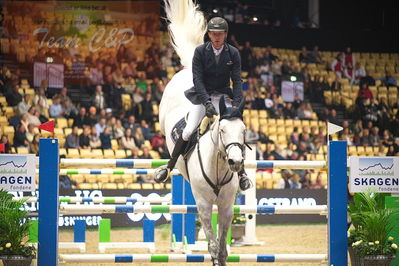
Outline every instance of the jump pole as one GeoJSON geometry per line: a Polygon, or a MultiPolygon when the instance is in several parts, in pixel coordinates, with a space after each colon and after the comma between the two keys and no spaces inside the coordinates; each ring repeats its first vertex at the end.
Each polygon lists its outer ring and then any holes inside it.
{"type": "Polygon", "coordinates": [[[58,265],[58,230],[59,208],[59,146],[58,139],[45,139],[41,138],[39,142],[40,149],[39,150],[39,163],[40,167],[39,182],[39,206],[38,217],[39,221],[38,230],[38,266],[58,265]]]}

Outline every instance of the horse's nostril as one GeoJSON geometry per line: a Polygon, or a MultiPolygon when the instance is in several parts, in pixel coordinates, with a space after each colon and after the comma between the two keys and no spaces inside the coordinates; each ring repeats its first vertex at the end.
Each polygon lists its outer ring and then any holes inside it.
{"type": "Polygon", "coordinates": [[[234,161],[231,159],[229,159],[228,162],[229,165],[234,165],[234,161]]]}

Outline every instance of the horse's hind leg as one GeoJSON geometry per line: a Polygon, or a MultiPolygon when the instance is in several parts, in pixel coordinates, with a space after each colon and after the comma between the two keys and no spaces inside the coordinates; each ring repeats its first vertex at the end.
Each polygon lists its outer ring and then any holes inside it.
{"type": "Polygon", "coordinates": [[[228,254],[226,244],[227,233],[232,221],[233,215],[233,211],[232,206],[218,206],[218,210],[219,216],[218,215],[219,233],[219,256],[218,254],[219,261],[221,266],[227,265],[226,261],[228,254]]]}
{"type": "Polygon", "coordinates": [[[220,265],[218,260],[219,248],[219,244],[213,232],[212,225],[212,203],[201,200],[202,201],[198,200],[197,203],[198,208],[198,212],[204,231],[206,236],[208,240],[208,250],[212,258],[212,261],[214,266],[218,266],[220,265]]]}

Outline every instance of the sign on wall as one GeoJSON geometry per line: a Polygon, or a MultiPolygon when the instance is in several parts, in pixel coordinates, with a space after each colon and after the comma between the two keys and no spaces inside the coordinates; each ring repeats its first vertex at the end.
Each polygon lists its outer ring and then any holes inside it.
{"type": "Polygon", "coordinates": [[[35,154],[17,155],[13,155],[5,154],[0,156],[0,189],[8,191],[35,191],[35,171],[36,167],[35,154]]]}
{"type": "Polygon", "coordinates": [[[350,159],[350,192],[361,192],[368,189],[372,189],[382,193],[399,192],[399,173],[398,169],[399,165],[399,157],[364,157],[352,156],[350,159]]]}

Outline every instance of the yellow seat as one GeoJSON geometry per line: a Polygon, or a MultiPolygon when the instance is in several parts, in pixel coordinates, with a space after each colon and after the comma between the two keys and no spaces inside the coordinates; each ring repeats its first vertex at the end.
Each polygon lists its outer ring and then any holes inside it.
{"type": "Polygon", "coordinates": [[[100,149],[95,149],[91,150],[92,159],[93,158],[99,158],[97,159],[103,158],[103,151],[100,149]]]}
{"type": "Polygon", "coordinates": [[[111,147],[113,150],[117,150],[119,147],[118,141],[116,139],[112,139],[111,142],[111,147]]]}
{"type": "Polygon", "coordinates": [[[80,158],[79,149],[73,148],[68,148],[67,151],[67,157],[70,158],[80,158]]]}
{"type": "Polygon", "coordinates": [[[64,129],[68,128],[68,122],[66,118],[56,118],[56,127],[59,128],[64,129]]]}
{"type": "Polygon", "coordinates": [[[128,184],[127,187],[129,189],[141,189],[141,184],[137,183],[130,183],[132,184],[128,184]]]}
{"type": "Polygon", "coordinates": [[[103,150],[104,156],[104,158],[108,159],[112,159],[115,158],[115,155],[113,150],[111,149],[105,149],[103,150]]]}
{"type": "Polygon", "coordinates": [[[119,150],[115,150],[115,158],[120,159],[126,158],[126,151],[122,149],[117,149],[119,150]]]}
{"type": "Polygon", "coordinates": [[[117,184],[115,183],[106,183],[102,184],[102,189],[117,189],[117,184]]]}
{"type": "Polygon", "coordinates": [[[88,149],[81,149],[80,152],[80,157],[83,158],[87,159],[88,158],[92,158],[92,152],[88,149]]]}
{"type": "Polygon", "coordinates": [[[26,147],[17,147],[17,154],[29,154],[29,149],[26,147]]]}

